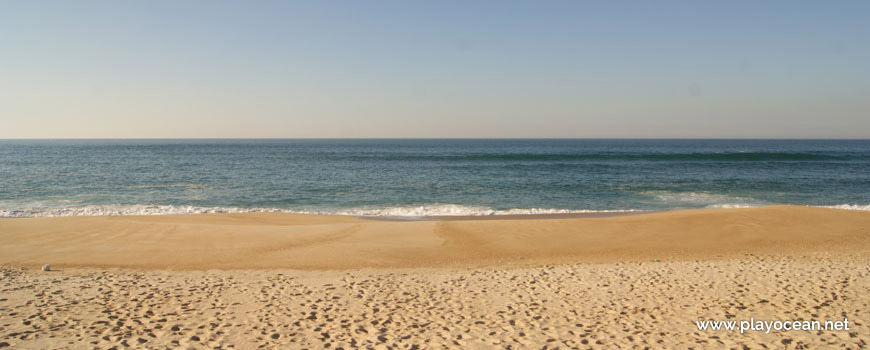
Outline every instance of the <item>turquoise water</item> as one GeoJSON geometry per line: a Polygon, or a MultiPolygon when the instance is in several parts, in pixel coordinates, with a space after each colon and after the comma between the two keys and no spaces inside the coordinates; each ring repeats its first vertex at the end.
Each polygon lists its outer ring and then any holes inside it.
{"type": "Polygon", "coordinates": [[[413,140],[0,140],[0,216],[112,215],[258,211],[316,212],[355,215],[475,215],[732,207],[791,204],[870,210],[870,140],[413,140]]]}

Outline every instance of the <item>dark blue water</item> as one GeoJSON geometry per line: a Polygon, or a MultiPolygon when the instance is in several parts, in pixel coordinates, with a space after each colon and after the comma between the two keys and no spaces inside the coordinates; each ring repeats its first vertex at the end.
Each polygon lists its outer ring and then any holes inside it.
{"type": "Polygon", "coordinates": [[[0,140],[0,216],[78,215],[270,210],[379,215],[491,214],[507,213],[618,210],[649,210],[789,204],[848,207],[867,210],[870,206],[870,140],[450,140],[0,140]]]}

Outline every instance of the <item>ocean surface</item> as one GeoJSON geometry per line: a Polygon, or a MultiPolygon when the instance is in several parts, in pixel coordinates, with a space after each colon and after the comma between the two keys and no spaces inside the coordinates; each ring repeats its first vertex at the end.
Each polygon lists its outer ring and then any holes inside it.
{"type": "Polygon", "coordinates": [[[722,208],[788,204],[870,210],[870,140],[644,140],[628,139],[502,140],[479,139],[347,140],[0,140],[0,217],[88,215],[124,215],[268,211],[387,216],[481,215],[661,210],[687,208],[722,208]]]}

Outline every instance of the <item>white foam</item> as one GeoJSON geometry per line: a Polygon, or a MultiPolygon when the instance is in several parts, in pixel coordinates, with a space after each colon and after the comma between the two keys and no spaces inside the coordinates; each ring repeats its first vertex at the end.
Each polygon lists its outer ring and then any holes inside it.
{"type": "Polygon", "coordinates": [[[757,207],[756,205],[744,204],[712,204],[714,205],[709,205],[705,207],[708,208],[725,209],[744,208],[750,208],[757,207]]]}
{"type": "MultiPolygon", "coordinates": [[[[815,207],[836,209],[847,210],[866,211],[870,211],[870,205],[844,204],[839,205],[825,206],[808,206],[811,207],[815,207]]],[[[757,205],[737,204],[716,204],[707,206],[707,208],[747,208],[758,207],[757,205]]]]}
{"type": "Polygon", "coordinates": [[[849,210],[866,211],[870,211],[870,205],[845,204],[839,204],[841,205],[826,206],[822,206],[820,207],[836,209],[849,210]]]}
{"type": "Polygon", "coordinates": [[[736,196],[706,192],[682,192],[660,191],[647,191],[642,193],[651,196],[656,200],[665,202],[672,203],[674,207],[689,207],[704,206],[705,208],[718,209],[745,208],[749,208],[773,204],[771,203],[745,197],[736,196]]]}
{"type": "MultiPolygon", "coordinates": [[[[91,216],[158,215],[198,214],[219,213],[283,213],[316,214],[375,217],[379,216],[396,217],[460,216],[524,215],[602,213],[626,213],[647,211],[636,209],[609,210],[539,208],[519,208],[499,210],[483,206],[466,206],[454,204],[429,204],[426,205],[376,208],[378,207],[367,207],[339,210],[295,210],[276,208],[201,207],[191,206],[156,205],[110,205],[52,208],[48,207],[34,207],[23,209],[0,209],[0,217],[13,218],[36,217],[91,216]]],[[[841,205],[823,206],[818,207],[847,210],[870,211],[870,205],[842,204],[841,205]]],[[[706,208],[749,208],[759,206],[745,203],[708,204],[706,208]]]]}
{"type": "Polygon", "coordinates": [[[219,213],[257,213],[268,212],[357,216],[423,217],[430,216],[475,216],[508,215],[561,214],[586,213],[607,213],[634,212],[643,211],[634,209],[624,210],[579,210],[538,208],[497,210],[482,206],[467,206],[452,204],[431,204],[429,205],[378,208],[368,207],[340,210],[293,210],[277,208],[202,207],[190,206],[156,205],[112,205],[54,208],[41,207],[22,209],[0,209],[0,217],[14,218],[33,217],[95,216],[156,215],[198,214],[219,213]]]}
{"type": "Polygon", "coordinates": [[[57,208],[38,208],[16,209],[0,209],[0,217],[52,217],[75,216],[113,216],[136,215],[164,215],[187,214],[226,213],[265,212],[282,212],[282,210],[274,208],[247,208],[213,207],[180,206],[166,205],[118,205],[112,206],[105,205],[101,206],[92,206],[57,208]]]}
{"type": "Polygon", "coordinates": [[[719,205],[730,205],[736,202],[741,204],[734,204],[737,205],[750,205],[751,199],[749,198],[705,192],[682,192],[660,191],[647,191],[641,193],[652,196],[657,200],[668,202],[677,202],[719,205]]]}
{"type": "Polygon", "coordinates": [[[636,212],[641,210],[632,209],[622,210],[580,210],[545,208],[518,208],[502,210],[496,210],[488,207],[480,206],[467,206],[452,204],[432,204],[430,205],[378,208],[360,208],[334,212],[334,214],[356,216],[383,216],[406,217],[447,216],[480,216],[503,215],[530,215],[553,214],[598,213],[636,212]]]}

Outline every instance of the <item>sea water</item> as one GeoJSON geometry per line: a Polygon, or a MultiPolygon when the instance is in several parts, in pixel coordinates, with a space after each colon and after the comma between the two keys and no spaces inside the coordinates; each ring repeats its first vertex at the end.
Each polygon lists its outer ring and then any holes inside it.
{"type": "Polygon", "coordinates": [[[163,139],[157,140],[0,140],[0,217],[91,215],[135,215],[267,211],[386,216],[478,215],[645,211],[693,208],[726,208],[786,204],[834,207],[844,209],[870,210],[870,140],[732,140],[532,139],[276,139],[260,140],[163,139]]]}

